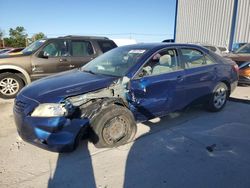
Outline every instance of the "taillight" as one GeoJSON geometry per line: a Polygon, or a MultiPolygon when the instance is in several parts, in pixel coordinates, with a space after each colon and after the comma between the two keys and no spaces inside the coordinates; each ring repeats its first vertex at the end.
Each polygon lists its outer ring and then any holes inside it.
{"type": "Polygon", "coordinates": [[[246,67],[248,68],[240,69],[239,74],[242,76],[250,77],[250,67],[246,67]]]}
{"type": "Polygon", "coordinates": [[[239,71],[239,66],[236,64],[235,64],[232,66],[234,71],[238,73],[239,71]]]}

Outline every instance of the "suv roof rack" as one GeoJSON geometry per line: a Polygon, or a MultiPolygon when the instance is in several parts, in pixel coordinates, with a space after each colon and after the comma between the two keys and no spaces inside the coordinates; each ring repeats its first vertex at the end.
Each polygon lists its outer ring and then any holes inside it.
{"type": "Polygon", "coordinates": [[[60,38],[77,38],[92,39],[106,39],[104,40],[110,39],[108,37],[94,36],[88,36],[74,35],[65,35],[67,36],[57,37],[60,38]]]}

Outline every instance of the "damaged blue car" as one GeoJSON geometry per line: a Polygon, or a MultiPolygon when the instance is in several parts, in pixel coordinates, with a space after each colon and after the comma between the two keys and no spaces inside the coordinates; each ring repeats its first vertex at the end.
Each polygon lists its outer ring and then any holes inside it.
{"type": "Polygon", "coordinates": [[[141,44],[119,47],[108,52],[93,60],[81,68],[65,72],[36,81],[24,88],[16,97],[14,107],[14,117],[18,132],[23,140],[48,150],[60,152],[71,151],[76,147],[83,134],[87,133],[96,147],[115,147],[126,143],[132,140],[136,132],[136,122],[140,122],[165,115],[171,112],[179,110],[195,102],[204,103],[206,108],[212,111],[220,111],[225,105],[228,97],[237,86],[238,76],[238,67],[233,61],[223,58],[200,46],[188,44],[161,44],[141,44]]]}

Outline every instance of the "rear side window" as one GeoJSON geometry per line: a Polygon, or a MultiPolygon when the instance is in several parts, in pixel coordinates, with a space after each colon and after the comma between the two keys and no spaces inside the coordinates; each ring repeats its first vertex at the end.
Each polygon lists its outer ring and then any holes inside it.
{"type": "Polygon", "coordinates": [[[249,43],[247,44],[246,44],[238,49],[236,52],[237,53],[250,53],[250,43],[249,43]]]}
{"type": "Polygon", "coordinates": [[[193,68],[200,67],[206,65],[208,65],[216,63],[214,60],[207,55],[205,55],[201,52],[197,50],[193,49],[181,49],[182,57],[182,61],[184,62],[185,66],[185,68],[190,69],[188,68],[193,68]]]}
{"type": "Polygon", "coordinates": [[[87,56],[94,54],[94,51],[92,45],[89,41],[73,40],[71,43],[71,55],[74,56],[78,57],[87,56]]]}
{"type": "Polygon", "coordinates": [[[104,40],[106,41],[98,41],[98,43],[100,47],[100,48],[102,51],[104,53],[118,46],[112,41],[108,41],[104,40]]]}

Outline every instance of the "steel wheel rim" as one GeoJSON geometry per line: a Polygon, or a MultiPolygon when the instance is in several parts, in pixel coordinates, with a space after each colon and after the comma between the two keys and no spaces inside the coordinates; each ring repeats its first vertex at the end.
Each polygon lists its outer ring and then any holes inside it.
{"type": "Polygon", "coordinates": [[[19,84],[17,80],[13,78],[5,78],[1,80],[0,83],[0,91],[2,94],[10,96],[16,94],[18,92],[19,88],[19,84]]]}
{"type": "Polygon", "coordinates": [[[118,116],[113,118],[105,124],[104,128],[103,129],[103,138],[106,143],[110,145],[112,145],[119,142],[124,138],[126,137],[129,129],[129,125],[127,120],[122,116],[118,116]]]}
{"type": "Polygon", "coordinates": [[[214,96],[214,105],[217,109],[221,108],[224,104],[226,100],[227,94],[227,92],[225,88],[224,87],[220,87],[215,91],[214,96]]]}

